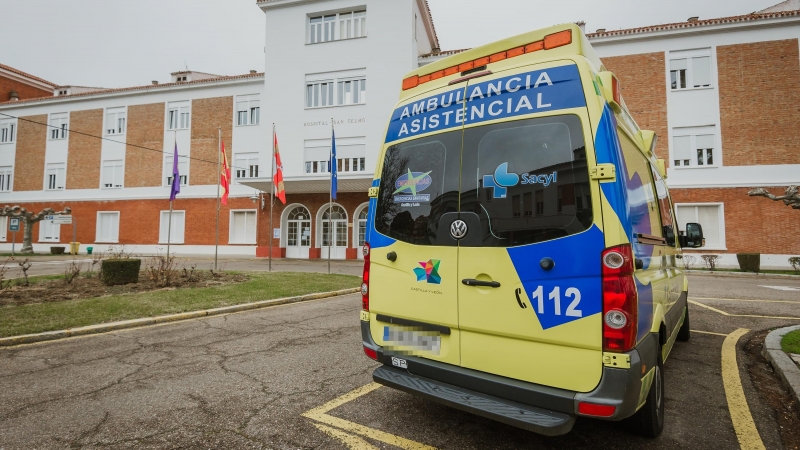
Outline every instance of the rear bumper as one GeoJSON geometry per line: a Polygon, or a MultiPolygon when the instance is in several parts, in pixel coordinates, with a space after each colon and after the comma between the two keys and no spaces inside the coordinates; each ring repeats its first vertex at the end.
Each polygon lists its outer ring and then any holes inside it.
{"type": "Polygon", "coordinates": [[[387,353],[371,339],[368,322],[361,321],[363,345],[376,351],[379,362],[385,364],[373,373],[374,381],[388,386],[505,423],[545,435],[560,435],[570,430],[578,413],[578,404],[584,402],[614,406],[616,411],[609,417],[595,417],[604,420],[621,420],[635,413],[649,386],[643,386],[643,377],[654,365],[657,359],[658,337],[654,333],[648,336],[630,353],[630,368],[623,369],[604,366],[600,382],[595,389],[587,393],[580,393],[522,381],[417,357],[387,353]],[[406,368],[402,369],[392,366],[394,357],[404,360],[406,368]]]}

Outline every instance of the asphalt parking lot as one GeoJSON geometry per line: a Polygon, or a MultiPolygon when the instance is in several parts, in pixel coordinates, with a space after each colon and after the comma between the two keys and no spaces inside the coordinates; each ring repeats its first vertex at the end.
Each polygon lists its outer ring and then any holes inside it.
{"type": "Polygon", "coordinates": [[[418,448],[482,449],[487,448],[757,448],[782,449],[800,429],[787,430],[786,412],[775,408],[774,399],[781,389],[766,371],[744,347],[755,331],[800,322],[800,279],[786,278],[694,276],[690,277],[692,340],[677,344],[666,365],[666,426],[662,437],[652,441],[629,434],[621,424],[579,418],[571,433],[555,438],[544,437],[449,408],[371,383],[371,372],[377,365],[362,354],[358,318],[359,296],[353,295],[208,318],[0,350],[0,445],[1,449],[86,447],[123,448],[418,448]],[[737,382],[744,396],[735,396],[737,382]]]}

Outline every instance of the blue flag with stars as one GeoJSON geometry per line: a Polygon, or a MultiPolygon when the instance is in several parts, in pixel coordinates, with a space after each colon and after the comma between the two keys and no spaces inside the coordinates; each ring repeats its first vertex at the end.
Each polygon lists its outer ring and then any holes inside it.
{"type": "Polygon", "coordinates": [[[337,159],[336,155],[335,132],[332,127],[332,143],[330,159],[329,164],[331,176],[331,198],[336,200],[337,196],[337,159]]]}

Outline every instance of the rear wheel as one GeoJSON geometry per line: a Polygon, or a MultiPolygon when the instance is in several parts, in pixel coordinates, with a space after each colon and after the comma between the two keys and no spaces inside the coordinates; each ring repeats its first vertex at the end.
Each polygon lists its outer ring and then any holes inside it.
{"type": "Polygon", "coordinates": [[[654,370],[654,375],[645,405],[629,419],[632,431],[645,437],[654,438],[658,437],[663,430],[664,424],[664,413],[665,409],[664,402],[664,376],[663,365],[659,348],[658,360],[654,370]]]}
{"type": "Polygon", "coordinates": [[[690,340],[690,333],[689,312],[688,303],[685,309],[684,321],[679,331],[677,336],[677,340],[686,342],[690,340]]]}

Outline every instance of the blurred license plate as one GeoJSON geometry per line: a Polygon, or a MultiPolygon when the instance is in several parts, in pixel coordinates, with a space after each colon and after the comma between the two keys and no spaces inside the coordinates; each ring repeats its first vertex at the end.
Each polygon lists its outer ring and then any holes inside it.
{"type": "Polygon", "coordinates": [[[390,346],[402,347],[409,349],[430,352],[436,355],[440,355],[441,343],[441,337],[437,334],[421,332],[384,326],[384,343],[390,346]]]}

